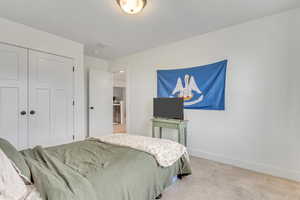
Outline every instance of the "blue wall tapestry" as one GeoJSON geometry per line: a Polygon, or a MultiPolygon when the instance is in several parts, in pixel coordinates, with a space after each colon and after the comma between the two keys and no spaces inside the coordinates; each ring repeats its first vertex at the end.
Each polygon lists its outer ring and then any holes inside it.
{"type": "Polygon", "coordinates": [[[226,71],[228,60],[223,61],[207,65],[196,67],[172,70],[158,70],[157,75],[158,97],[184,97],[184,109],[194,109],[217,110],[224,110],[225,108],[224,103],[225,105],[225,91],[226,71]]]}

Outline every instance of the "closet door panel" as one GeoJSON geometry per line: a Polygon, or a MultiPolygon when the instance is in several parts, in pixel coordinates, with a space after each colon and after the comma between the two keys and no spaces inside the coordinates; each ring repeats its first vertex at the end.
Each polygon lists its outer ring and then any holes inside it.
{"type": "Polygon", "coordinates": [[[29,109],[31,112],[29,120],[30,146],[40,145],[51,146],[71,142],[73,139],[73,104],[72,106],[73,98],[73,60],[66,58],[48,54],[33,51],[29,51],[29,109]]]}
{"type": "Polygon", "coordinates": [[[27,81],[27,50],[22,48],[1,44],[0,45],[0,137],[6,139],[13,144],[16,148],[22,149],[27,148],[28,144],[27,125],[27,81]]]}

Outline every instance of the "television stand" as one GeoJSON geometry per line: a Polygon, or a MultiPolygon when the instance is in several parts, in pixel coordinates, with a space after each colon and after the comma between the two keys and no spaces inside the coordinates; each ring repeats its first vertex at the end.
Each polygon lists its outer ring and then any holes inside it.
{"type": "Polygon", "coordinates": [[[161,118],[153,118],[152,121],[152,137],[155,138],[156,136],[155,132],[155,128],[158,127],[159,129],[159,137],[162,138],[162,128],[174,129],[178,130],[178,143],[182,144],[186,146],[187,146],[187,125],[188,121],[186,120],[169,119],[161,118]],[[185,141],[182,141],[183,140],[185,141]]]}

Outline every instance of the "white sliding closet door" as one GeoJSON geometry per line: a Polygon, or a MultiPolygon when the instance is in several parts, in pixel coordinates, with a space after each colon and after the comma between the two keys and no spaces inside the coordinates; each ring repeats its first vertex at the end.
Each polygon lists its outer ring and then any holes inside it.
{"type": "Polygon", "coordinates": [[[11,46],[0,44],[0,137],[8,140],[15,146],[20,149],[27,148],[27,112],[28,114],[27,107],[27,50],[25,49],[11,46]]]}
{"type": "Polygon", "coordinates": [[[73,139],[74,130],[73,125],[73,106],[73,60],[66,58],[30,50],[29,53],[29,134],[29,146],[41,145],[48,146],[71,142],[73,139]]]}

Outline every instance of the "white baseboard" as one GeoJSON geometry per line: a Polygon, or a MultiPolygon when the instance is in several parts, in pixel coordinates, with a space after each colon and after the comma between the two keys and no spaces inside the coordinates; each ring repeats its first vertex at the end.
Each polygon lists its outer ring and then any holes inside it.
{"type": "Polygon", "coordinates": [[[197,157],[203,158],[214,161],[223,163],[250,170],[262,173],[268,174],[274,176],[288,179],[300,182],[300,171],[286,170],[272,166],[264,164],[245,161],[228,158],[222,155],[219,155],[202,151],[197,149],[189,149],[190,156],[191,155],[197,157]]]}

